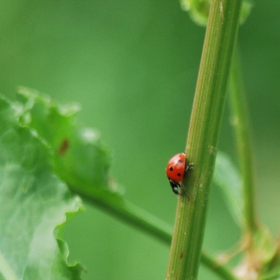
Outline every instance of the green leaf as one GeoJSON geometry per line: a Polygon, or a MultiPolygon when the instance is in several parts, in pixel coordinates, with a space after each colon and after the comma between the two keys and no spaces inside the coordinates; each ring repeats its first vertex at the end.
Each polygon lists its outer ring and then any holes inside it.
{"type": "Polygon", "coordinates": [[[243,210],[244,203],[242,195],[242,180],[240,174],[235,166],[231,160],[226,154],[219,151],[217,155],[214,176],[213,181],[221,190],[224,196],[226,203],[231,214],[233,218],[237,225],[241,227],[244,225],[244,214],[243,210]]]}
{"type": "Polygon", "coordinates": [[[71,266],[67,264],[68,250],[66,243],[60,239],[62,226],[66,224],[66,215],[72,215],[80,210],[81,203],[79,198],[70,194],[65,184],[53,174],[50,162],[51,156],[50,150],[38,137],[34,131],[19,125],[15,117],[15,112],[3,96],[0,100],[0,174],[0,203],[1,207],[0,216],[0,279],[12,280],[23,279],[76,279],[80,279],[81,267],[78,263],[71,266]]]}
{"type": "MultiPolygon", "coordinates": [[[[198,24],[199,25],[205,26],[207,24],[209,12],[210,8],[211,0],[180,0],[182,9],[189,12],[190,16],[194,22],[198,24]]],[[[251,10],[253,6],[253,1],[251,0],[243,0],[240,17],[240,24],[243,24],[246,20],[251,12],[251,10]]]]}
{"type": "Polygon", "coordinates": [[[35,129],[41,137],[45,139],[52,149],[54,154],[54,164],[55,172],[64,180],[73,188],[80,193],[88,192],[90,187],[91,191],[110,193],[119,196],[120,192],[109,176],[109,169],[111,162],[111,157],[109,152],[100,141],[100,137],[98,132],[90,128],[84,127],[76,121],[76,114],[79,109],[77,105],[60,105],[51,100],[48,96],[33,90],[21,88],[19,93],[21,97],[21,103],[17,105],[18,115],[23,123],[35,129]]]}
{"type": "Polygon", "coordinates": [[[183,10],[188,11],[192,20],[199,25],[205,26],[207,24],[210,6],[211,0],[181,0],[181,6],[183,10]]]}
{"type": "Polygon", "coordinates": [[[55,167],[55,171],[69,186],[71,190],[80,195],[85,199],[96,206],[100,207],[111,214],[151,234],[164,241],[169,243],[171,238],[171,227],[153,216],[125,200],[122,191],[109,175],[109,169],[111,161],[110,155],[107,149],[102,145],[98,133],[94,130],[84,127],[76,121],[77,105],[71,106],[60,105],[52,100],[48,96],[33,90],[22,88],[20,90],[20,101],[14,104],[18,116],[23,124],[27,125],[35,129],[45,142],[52,148],[55,167]]]}

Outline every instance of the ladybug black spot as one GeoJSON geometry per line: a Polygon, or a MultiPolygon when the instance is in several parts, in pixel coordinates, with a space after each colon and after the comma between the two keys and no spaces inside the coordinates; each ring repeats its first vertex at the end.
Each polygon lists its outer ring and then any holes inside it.
{"type": "Polygon", "coordinates": [[[169,170],[172,171],[173,171],[173,167],[170,167],[169,170]]]}
{"type": "Polygon", "coordinates": [[[180,177],[181,177],[181,173],[178,173],[177,176],[180,177]]]}
{"type": "Polygon", "coordinates": [[[180,159],[177,161],[180,163],[182,163],[182,160],[180,159]]]}

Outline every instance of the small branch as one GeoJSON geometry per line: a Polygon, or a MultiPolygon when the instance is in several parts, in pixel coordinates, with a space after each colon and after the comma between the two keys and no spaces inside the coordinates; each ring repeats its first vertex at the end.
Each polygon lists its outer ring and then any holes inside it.
{"type": "Polygon", "coordinates": [[[127,201],[122,197],[108,190],[104,189],[104,190],[96,188],[80,188],[80,186],[74,187],[76,186],[71,185],[70,189],[79,195],[94,206],[97,206],[108,213],[117,218],[151,235],[169,245],[171,241],[172,235],[172,228],[170,225],[133,204],[127,201]]]}
{"type": "Polygon", "coordinates": [[[255,213],[254,190],[253,158],[252,153],[252,149],[249,120],[243,80],[242,80],[240,63],[238,54],[236,49],[232,62],[230,77],[230,100],[232,119],[232,124],[235,130],[235,135],[237,146],[238,156],[240,163],[241,170],[243,181],[244,210],[245,222],[244,220],[245,234],[252,236],[257,227],[257,223],[255,213]]]}
{"type": "MultiPolygon", "coordinates": [[[[128,224],[133,226],[145,232],[169,246],[171,242],[172,236],[172,227],[149,213],[127,201],[122,198],[118,200],[115,195],[107,191],[103,193],[98,190],[97,192],[91,188],[92,189],[84,189],[76,188],[72,185],[71,187],[72,191],[78,194],[94,206],[97,206],[103,210],[111,215],[120,219],[128,224]]],[[[201,259],[201,263],[222,279],[225,279],[224,277],[226,275],[230,276],[226,279],[237,280],[232,276],[230,279],[231,271],[226,267],[220,265],[218,261],[216,261],[214,257],[206,253],[202,253],[201,259]]]]}
{"type": "Polygon", "coordinates": [[[233,280],[237,280],[237,279],[228,268],[223,265],[225,264],[222,264],[217,261],[211,256],[204,252],[202,252],[201,260],[204,265],[208,267],[211,271],[215,273],[221,277],[221,279],[233,280]]]}

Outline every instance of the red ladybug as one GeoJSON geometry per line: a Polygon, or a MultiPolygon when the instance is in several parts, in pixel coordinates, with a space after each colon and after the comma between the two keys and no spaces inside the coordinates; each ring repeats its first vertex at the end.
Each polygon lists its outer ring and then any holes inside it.
{"type": "Polygon", "coordinates": [[[184,176],[188,170],[192,169],[193,164],[186,165],[186,157],[184,153],[179,153],[181,154],[177,154],[170,159],[167,165],[166,169],[166,173],[170,183],[173,192],[178,195],[179,193],[179,188],[181,188],[181,183],[184,177],[184,176]]]}

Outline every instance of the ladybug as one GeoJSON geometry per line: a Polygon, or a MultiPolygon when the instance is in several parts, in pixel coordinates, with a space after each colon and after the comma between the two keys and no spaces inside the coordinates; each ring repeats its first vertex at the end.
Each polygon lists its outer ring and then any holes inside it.
{"type": "Polygon", "coordinates": [[[177,154],[170,159],[167,165],[166,170],[167,177],[169,180],[172,190],[176,195],[180,194],[179,192],[179,188],[181,188],[181,183],[187,171],[193,168],[193,164],[186,164],[186,157],[184,153],[179,153],[181,154],[177,154]]]}

